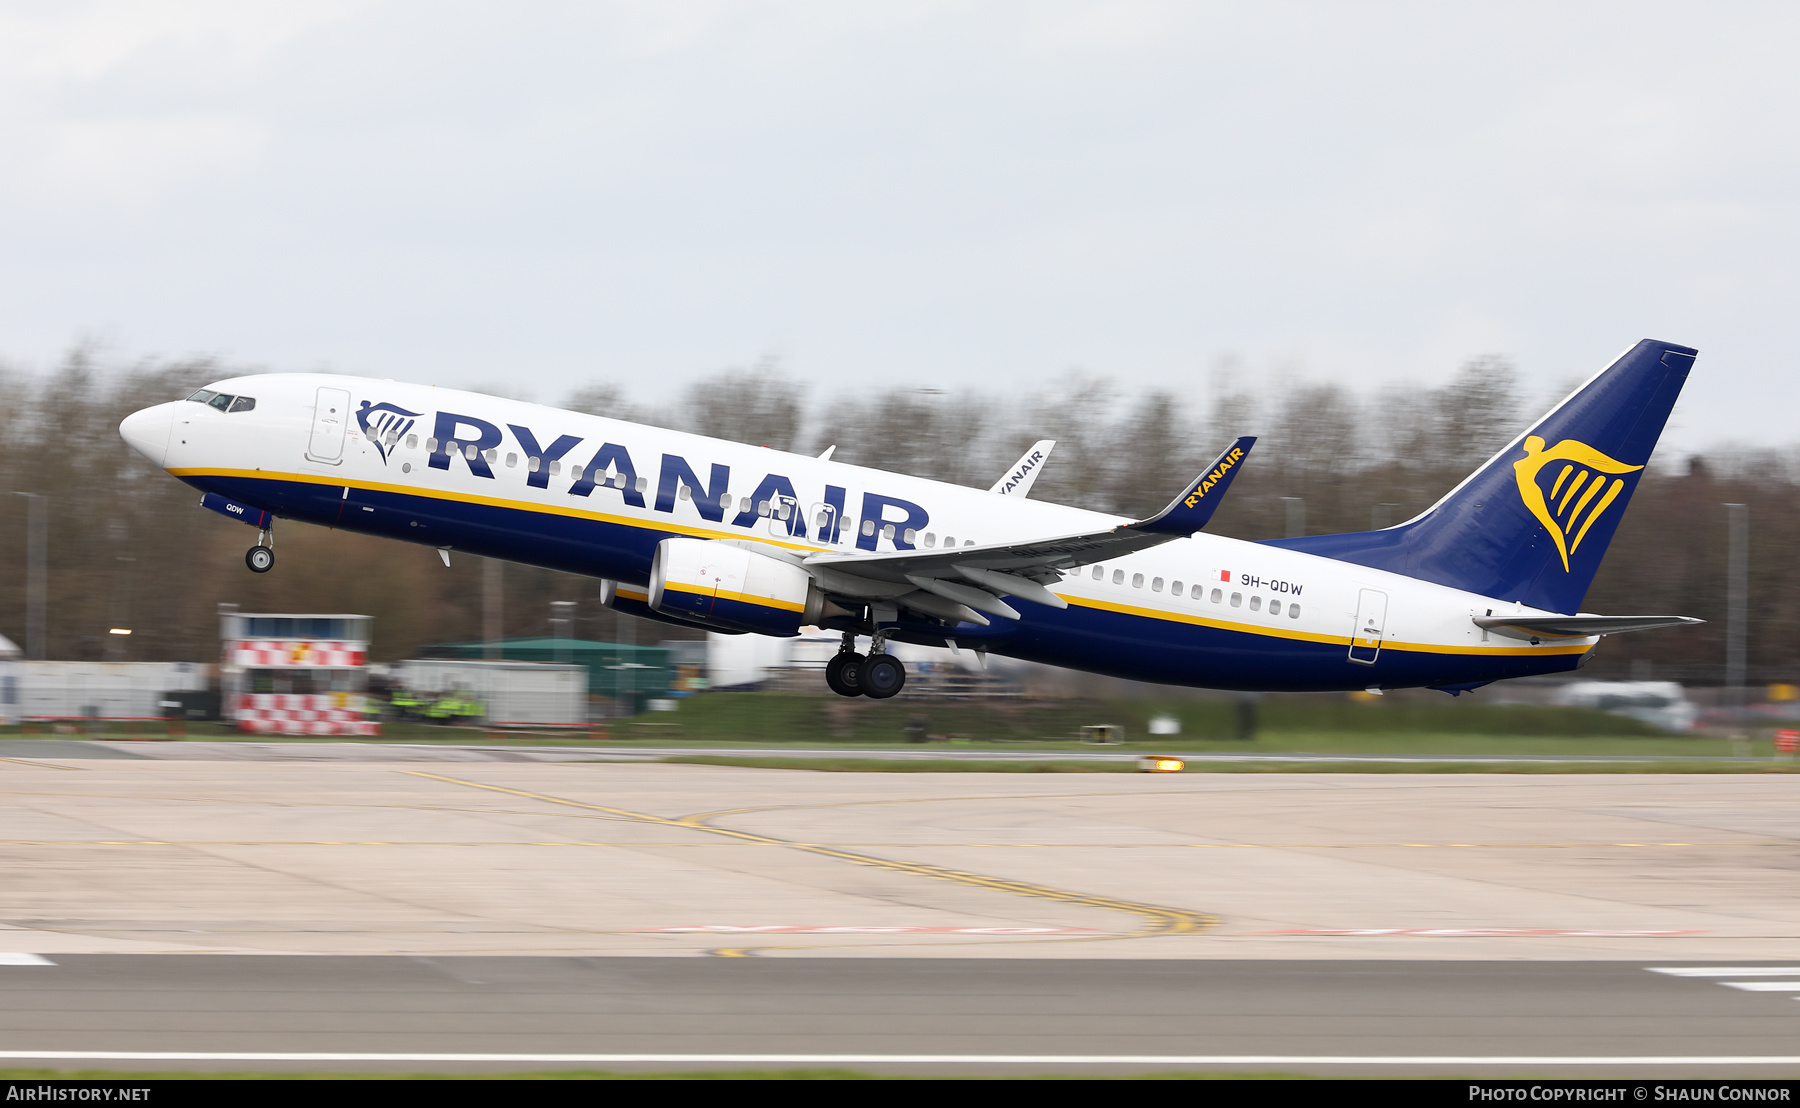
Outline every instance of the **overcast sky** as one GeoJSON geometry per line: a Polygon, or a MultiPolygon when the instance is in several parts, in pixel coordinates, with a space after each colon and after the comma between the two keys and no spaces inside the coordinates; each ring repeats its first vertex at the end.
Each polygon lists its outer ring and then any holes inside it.
{"type": "Polygon", "coordinates": [[[1508,354],[1539,390],[1589,373],[1644,336],[1702,348],[1675,430],[1678,443],[1800,441],[1800,387],[1788,325],[1800,296],[1799,9],[1791,5],[1193,3],[549,3],[359,2],[55,3],[0,4],[0,360],[41,370],[79,338],[100,338],[120,357],[210,355],[269,369],[319,369],[462,386],[489,384],[551,402],[582,383],[610,378],[655,401],[697,377],[771,357],[824,393],[910,384],[1034,395],[1069,368],[1202,395],[1222,356],[1267,391],[1290,379],[1441,382],[1471,355],[1508,354]]]}

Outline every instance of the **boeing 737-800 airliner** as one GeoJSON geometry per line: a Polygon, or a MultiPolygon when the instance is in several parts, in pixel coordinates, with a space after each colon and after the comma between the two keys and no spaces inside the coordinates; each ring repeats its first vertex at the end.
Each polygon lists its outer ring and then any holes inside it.
{"type": "Polygon", "coordinates": [[[707,630],[792,637],[808,625],[842,632],[843,648],[827,669],[829,687],[842,695],[894,696],[906,671],[885,647],[891,641],[966,648],[1146,681],[1235,690],[1345,690],[1427,686],[1455,693],[1501,679],[1576,669],[1605,634],[1698,622],[1681,616],[1601,616],[1578,610],[1698,352],[1647,340],[1629,349],[1417,518],[1383,530],[1248,543],[1202,532],[1255,442],[1238,438],[1161,512],[1141,521],[1031,500],[1025,495],[1052,444],[1041,443],[989,491],[777,451],[478,394],[347,376],[279,373],[231,378],[126,417],[119,431],[135,450],[203,493],[201,504],[260,530],[245,560],[256,573],[272,568],[274,519],[298,520],[472,554],[604,578],[606,603],[624,613],[707,630]]]}

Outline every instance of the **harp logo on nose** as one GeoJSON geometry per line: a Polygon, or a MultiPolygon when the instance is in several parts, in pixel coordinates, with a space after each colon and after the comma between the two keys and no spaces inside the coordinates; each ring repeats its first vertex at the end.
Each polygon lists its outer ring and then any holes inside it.
{"type": "Polygon", "coordinates": [[[420,413],[406,410],[390,403],[373,404],[365,399],[355,417],[369,443],[375,447],[385,464],[401,437],[411,431],[420,413]]]}
{"type": "Polygon", "coordinates": [[[1622,492],[1625,483],[1618,475],[1642,470],[1643,466],[1624,464],[1583,443],[1565,439],[1547,449],[1543,437],[1528,436],[1523,445],[1525,457],[1514,462],[1515,477],[1523,503],[1549,532],[1559,551],[1565,572],[1570,571],[1569,560],[1593,525],[1622,492]]]}

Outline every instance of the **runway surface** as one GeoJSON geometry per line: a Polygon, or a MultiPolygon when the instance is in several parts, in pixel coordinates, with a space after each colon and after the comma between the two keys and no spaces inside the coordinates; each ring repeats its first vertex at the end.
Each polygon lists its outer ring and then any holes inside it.
{"type": "Polygon", "coordinates": [[[1094,1073],[1192,1069],[1311,1073],[1771,1076],[1800,1074],[1800,965],[1675,967],[1709,976],[1676,976],[1627,962],[1506,962],[832,959],[251,957],[70,955],[35,965],[0,965],[0,1041],[7,1064],[120,1069],[449,1072],[594,1069],[637,1070],[836,1067],[877,1072],[1094,1073]]]}
{"type": "Polygon", "coordinates": [[[751,953],[763,957],[1149,958],[1782,960],[1800,958],[1800,818],[1791,778],[1753,775],[1224,774],[1218,775],[829,774],[725,767],[612,763],[228,762],[42,758],[0,760],[0,951],[43,953],[242,953],[609,956],[751,953]]]}
{"type": "Polygon", "coordinates": [[[371,758],[380,748],[322,760],[110,757],[73,745],[0,750],[0,1062],[75,1068],[398,1071],[836,1067],[879,1072],[1142,1072],[1196,1067],[1280,1072],[1800,1074],[1800,816],[1790,777],[1756,775],[1256,774],[848,774],[625,762],[371,758]]]}

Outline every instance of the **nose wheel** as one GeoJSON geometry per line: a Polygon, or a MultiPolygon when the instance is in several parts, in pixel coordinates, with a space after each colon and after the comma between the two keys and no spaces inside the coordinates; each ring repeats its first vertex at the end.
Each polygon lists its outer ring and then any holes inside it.
{"type": "Polygon", "coordinates": [[[258,544],[247,551],[245,558],[248,568],[255,573],[266,573],[272,568],[274,560],[272,534],[272,530],[265,528],[260,530],[258,544]]]}

